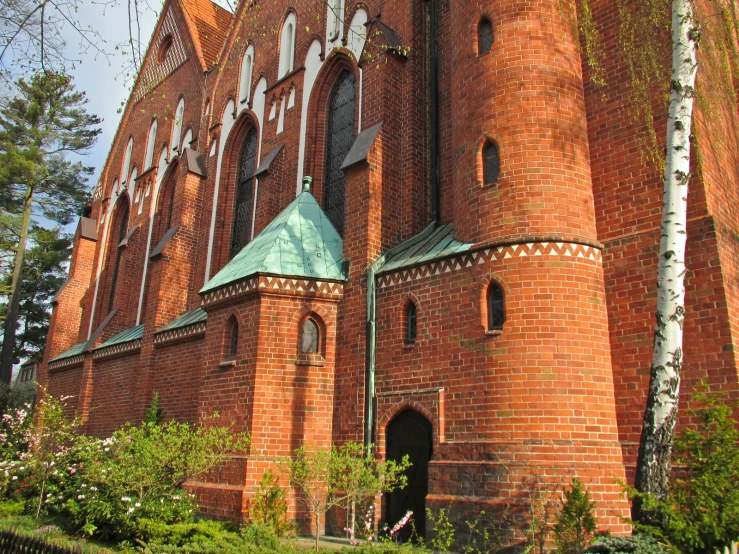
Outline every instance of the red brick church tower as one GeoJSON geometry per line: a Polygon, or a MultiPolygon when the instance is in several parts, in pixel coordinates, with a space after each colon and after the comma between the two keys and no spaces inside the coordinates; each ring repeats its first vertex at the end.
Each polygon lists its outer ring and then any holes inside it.
{"type": "MultiPolygon", "coordinates": [[[[383,499],[383,518],[392,524],[413,509],[418,530],[424,531],[424,508],[450,508],[454,519],[512,507],[522,512],[535,488],[562,485],[576,475],[590,487],[602,527],[624,533],[618,516],[628,514],[616,480],[631,478],[648,382],[661,192],[659,176],[636,156],[635,124],[625,116],[626,68],[616,54],[606,59],[607,91],[594,90],[571,31],[570,6],[551,0],[431,0],[291,2],[241,1],[233,15],[207,0],[167,0],[92,199],[92,215],[80,221],[69,279],[58,295],[39,379],[53,395],[70,394],[88,432],[103,436],[127,421],[139,422],[156,391],[166,417],[195,423],[216,412],[253,437],[250,456],[234,459],[204,482],[192,483],[206,514],[241,521],[264,470],[303,444],[324,447],[350,440],[374,444],[382,457],[411,456],[414,466],[410,487],[383,499]]],[[[687,406],[690,386],[705,377],[713,387],[737,391],[737,226],[729,208],[738,202],[733,184],[739,176],[719,171],[739,150],[727,144],[704,155],[703,172],[693,188],[686,352],[687,406]]],[[[615,53],[612,3],[598,0],[592,6],[607,50],[615,53]]]]}

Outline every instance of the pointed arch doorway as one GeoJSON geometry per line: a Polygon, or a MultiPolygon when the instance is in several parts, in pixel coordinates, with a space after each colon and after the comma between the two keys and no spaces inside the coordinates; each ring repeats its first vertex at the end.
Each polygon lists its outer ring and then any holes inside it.
{"type": "MultiPolygon", "coordinates": [[[[432,424],[416,410],[408,409],[397,415],[386,428],[386,455],[388,460],[400,461],[404,455],[408,455],[412,465],[407,472],[408,484],[404,489],[391,492],[386,495],[386,522],[391,528],[409,511],[413,511],[413,519],[418,537],[425,537],[425,502],[428,491],[428,467],[432,452],[432,424]]],[[[409,540],[411,536],[411,525],[406,525],[399,533],[400,540],[409,540]]]]}

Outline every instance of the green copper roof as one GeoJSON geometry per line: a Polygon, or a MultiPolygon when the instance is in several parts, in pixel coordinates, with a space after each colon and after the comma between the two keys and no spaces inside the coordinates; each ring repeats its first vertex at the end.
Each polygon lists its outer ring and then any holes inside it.
{"type": "Polygon", "coordinates": [[[464,252],[470,249],[473,245],[469,243],[463,243],[454,239],[453,226],[449,224],[437,226],[433,222],[418,234],[390,250],[385,255],[385,262],[377,271],[378,275],[425,263],[464,252]]]}
{"type": "Polygon", "coordinates": [[[343,241],[315,199],[309,191],[304,191],[286,208],[256,237],[201,289],[201,294],[241,280],[258,273],[284,276],[303,277],[325,280],[344,280],[342,269],[343,241]]]}
{"type": "Polygon", "coordinates": [[[171,322],[156,331],[156,333],[159,333],[185,327],[199,323],[207,320],[208,315],[202,308],[198,307],[186,312],[171,322]]]}
{"type": "Polygon", "coordinates": [[[143,324],[127,329],[116,335],[96,348],[96,350],[140,339],[143,335],[144,325],[143,324]]]}
{"type": "Polygon", "coordinates": [[[66,351],[60,354],[51,360],[49,361],[55,361],[64,359],[69,358],[83,354],[88,341],[84,341],[77,344],[66,351]]]}

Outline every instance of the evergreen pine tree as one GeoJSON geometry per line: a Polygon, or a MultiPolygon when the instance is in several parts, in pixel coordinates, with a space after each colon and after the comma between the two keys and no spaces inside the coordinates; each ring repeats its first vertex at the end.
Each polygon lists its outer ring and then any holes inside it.
{"type": "Polygon", "coordinates": [[[579,554],[589,547],[593,540],[597,529],[597,522],[594,515],[595,503],[591,499],[589,493],[579,479],[573,478],[570,491],[564,491],[565,498],[562,504],[561,509],[557,516],[554,531],[556,551],[559,554],[579,554]]]}
{"type": "Polygon", "coordinates": [[[100,119],[86,112],[85,107],[87,100],[84,93],[77,92],[69,76],[48,71],[44,71],[33,76],[29,82],[19,78],[17,85],[19,93],[0,109],[0,190],[4,190],[1,209],[12,213],[14,207],[20,206],[20,222],[13,263],[8,305],[4,326],[2,353],[0,360],[0,382],[10,383],[16,343],[16,332],[23,280],[24,260],[32,213],[63,224],[68,224],[80,210],[88,195],[86,180],[93,169],[67,159],[70,154],[85,155],[93,145],[100,132],[100,119]]]}

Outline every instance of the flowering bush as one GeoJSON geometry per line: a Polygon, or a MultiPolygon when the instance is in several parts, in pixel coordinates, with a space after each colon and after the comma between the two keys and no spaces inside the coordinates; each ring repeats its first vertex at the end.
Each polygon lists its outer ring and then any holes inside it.
{"type": "Polygon", "coordinates": [[[64,403],[69,397],[57,399],[47,395],[37,404],[36,425],[32,421],[30,406],[26,405],[3,415],[3,434],[5,438],[4,445],[0,453],[0,485],[4,487],[0,491],[4,497],[26,499],[27,509],[38,517],[42,510],[58,505],[68,484],[69,473],[63,468],[69,468],[74,455],[74,446],[78,424],[77,420],[69,420],[64,413],[64,403]]]}
{"type": "Polygon", "coordinates": [[[226,427],[215,425],[211,419],[201,428],[175,422],[158,425],[155,418],[138,426],[126,425],[104,441],[78,433],[78,422],[65,417],[63,399],[58,400],[47,394],[38,404],[36,418],[32,421],[29,406],[10,410],[0,421],[0,499],[26,500],[25,512],[37,517],[41,514],[60,514],[78,530],[88,535],[119,541],[138,539],[149,540],[159,524],[191,522],[197,507],[193,496],[183,490],[184,484],[227,460],[232,454],[246,451],[249,443],[247,435],[232,435],[226,427]]]}
{"type": "Polygon", "coordinates": [[[127,425],[105,440],[82,437],[78,440],[77,451],[80,471],[74,474],[72,485],[65,498],[64,508],[78,528],[86,534],[108,539],[123,540],[138,538],[149,541],[151,525],[141,524],[145,521],[163,524],[190,522],[197,508],[193,496],[182,490],[184,483],[206,472],[224,461],[234,453],[246,450],[249,439],[244,435],[231,435],[227,428],[215,426],[193,428],[183,423],[169,422],[162,425],[144,423],[138,427],[127,425]]]}

